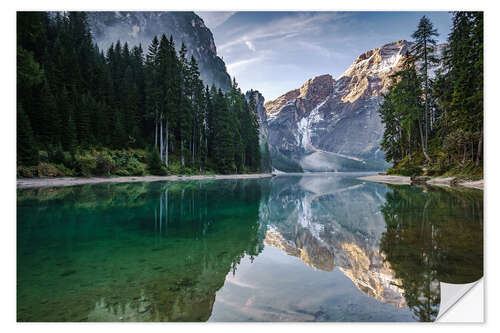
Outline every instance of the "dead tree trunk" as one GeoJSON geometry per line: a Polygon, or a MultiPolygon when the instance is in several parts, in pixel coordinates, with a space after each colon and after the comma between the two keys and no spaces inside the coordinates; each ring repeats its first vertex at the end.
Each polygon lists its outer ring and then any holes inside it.
{"type": "Polygon", "coordinates": [[[163,123],[161,118],[160,121],[160,156],[162,162],[163,160],[163,129],[163,123]]]}
{"type": "Polygon", "coordinates": [[[421,120],[419,118],[419,127],[421,142],[422,150],[425,157],[428,162],[431,162],[431,160],[426,151],[426,148],[425,141],[423,133],[421,120]]]}
{"type": "Polygon", "coordinates": [[[165,131],[166,129],[166,136],[165,153],[165,164],[167,168],[169,164],[168,158],[169,148],[169,133],[168,122],[168,118],[166,121],[165,131]]]}
{"type": "Polygon", "coordinates": [[[155,149],[158,145],[158,116],[156,111],[155,116],[155,149]]]}
{"type": "Polygon", "coordinates": [[[477,155],[475,163],[476,167],[477,165],[478,167],[482,156],[483,140],[483,126],[481,129],[479,142],[478,145],[477,155]]]}

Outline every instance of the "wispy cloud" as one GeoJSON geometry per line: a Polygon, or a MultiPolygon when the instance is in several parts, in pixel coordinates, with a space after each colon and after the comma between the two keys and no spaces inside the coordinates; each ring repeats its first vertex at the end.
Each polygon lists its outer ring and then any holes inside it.
{"type": "Polygon", "coordinates": [[[251,64],[255,63],[262,60],[264,58],[262,57],[253,57],[255,58],[251,58],[245,59],[231,63],[227,64],[226,67],[229,73],[234,76],[237,73],[242,71],[251,64]]]}
{"type": "Polygon", "coordinates": [[[332,57],[341,57],[344,55],[340,52],[334,51],[324,46],[319,43],[310,42],[306,41],[298,41],[297,44],[304,49],[321,55],[327,57],[331,58],[332,57]]]}
{"type": "Polygon", "coordinates": [[[330,23],[335,20],[345,17],[347,14],[343,14],[328,12],[318,12],[316,13],[299,13],[290,17],[286,17],[268,22],[259,26],[255,26],[245,32],[245,26],[241,27],[238,31],[234,30],[231,35],[235,37],[217,47],[221,51],[237,44],[245,44],[248,42],[253,42],[259,40],[280,40],[287,39],[298,36],[304,36],[321,30],[323,24],[330,23]]]}
{"type": "MultiPolygon", "coordinates": [[[[266,97],[275,96],[285,91],[278,91],[289,87],[283,87],[283,80],[290,80],[289,76],[304,70],[298,64],[302,64],[306,61],[315,61],[309,55],[331,59],[340,54],[329,49],[328,43],[322,45],[326,38],[336,31],[335,27],[348,13],[320,12],[309,13],[303,12],[292,12],[281,15],[277,14],[270,15],[268,20],[258,20],[258,24],[246,15],[246,19],[239,24],[222,25],[217,31],[223,34],[219,36],[218,51],[228,61],[227,68],[231,76],[235,76],[244,89],[257,88],[266,90],[266,97]],[[264,80],[268,77],[268,73],[272,73],[280,78],[280,83],[269,84],[267,89],[264,80]],[[248,84],[258,79],[258,84],[248,84]]],[[[295,80],[293,84],[301,86],[300,80],[310,78],[301,74],[300,79],[295,80]]],[[[325,68],[322,72],[327,73],[329,69],[325,68]]]]}
{"type": "Polygon", "coordinates": [[[245,41],[245,45],[249,48],[248,49],[255,52],[256,50],[254,44],[250,41],[245,41]]]}

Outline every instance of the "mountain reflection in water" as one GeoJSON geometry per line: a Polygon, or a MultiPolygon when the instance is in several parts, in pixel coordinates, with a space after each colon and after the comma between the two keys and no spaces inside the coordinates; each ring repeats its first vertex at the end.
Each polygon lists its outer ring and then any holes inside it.
{"type": "Polygon", "coordinates": [[[359,181],[356,174],[327,174],[280,175],[271,179],[191,181],[160,183],[106,184],[58,188],[18,190],[17,277],[17,316],[19,321],[393,321],[434,321],[439,309],[439,282],[464,283],[475,281],[482,276],[483,237],[482,218],[482,192],[473,190],[390,186],[359,181]]]}

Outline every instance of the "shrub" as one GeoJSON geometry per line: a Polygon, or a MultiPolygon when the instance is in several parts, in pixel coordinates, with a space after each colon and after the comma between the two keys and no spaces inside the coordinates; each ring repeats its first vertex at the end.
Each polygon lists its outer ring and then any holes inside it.
{"type": "Polygon", "coordinates": [[[96,166],[94,170],[94,174],[101,176],[109,176],[113,167],[113,162],[111,158],[100,153],[97,157],[96,162],[96,166]]]}
{"type": "Polygon", "coordinates": [[[422,170],[420,167],[413,165],[406,165],[402,167],[398,170],[398,172],[399,174],[405,176],[417,176],[422,174],[422,170]]]}
{"type": "Polygon", "coordinates": [[[139,156],[133,152],[119,151],[112,154],[113,158],[112,162],[113,162],[114,169],[113,173],[115,173],[118,175],[144,175],[145,169],[143,165],[139,161],[135,156],[139,156]]]}
{"type": "Polygon", "coordinates": [[[89,155],[82,155],[84,156],[80,156],[76,157],[76,166],[75,168],[78,175],[86,177],[91,177],[92,173],[96,167],[96,157],[89,155]]]}
{"type": "Polygon", "coordinates": [[[58,164],[63,164],[65,158],[64,153],[61,146],[59,145],[55,146],[52,145],[48,146],[46,153],[45,151],[43,154],[47,156],[42,159],[43,162],[48,162],[58,164]]]}
{"type": "Polygon", "coordinates": [[[130,173],[125,169],[120,169],[116,171],[116,175],[123,176],[130,176],[130,173]]]}
{"type": "Polygon", "coordinates": [[[144,175],[145,171],[143,166],[137,159],[132,157],[133,158],[130,158],[127,164],[127,172],[128,170],[131,175],[141,176],[144,175]]]}
{"type": "Polygon", "coordinates": [[[406,176],[417,176],[422,175],[423,171],[420,167],[410,164],[405,164],[403,165],[397,165],[387,170],[387,174],[399,175],[406,176]]]}
{"type": "Polygon", "coordinates": [[[150,154],[148,162],[148,168],[149,172],[153,175],[157,175],[162,176],[167,175],[167,171],[162,162],[160,156],[159,152],[155,149],[154,148],[150,154]]]}
{"type": "Polygon", "coordinates": [[[123,168],[131,175],[139,175],[139,176],[144,174],[144,169],[141,163],[134,157],[129,157],[126,161],[126,163],[123,168]]]}
{"type": "Polygon", "coordinates": [[[194,174],[194,173],[193,169],[192,169],[188,167],[183,167],[179,170],[181,171],[180,173],[184,175],[190,175],[194,174]]]}
{"type": "Polygon", "coordinates": [[[69,152],[65,152],[63,153],[64,157],[63,162],[62,162],[65,167],[71,169],[75,169],[76,167],[76,160],[74,155],[69,152]]]}
{"type": "Polygon", "coordinates": [[[39,152],[39,161],[42,162],[48,162],[49,160],[49,155],[47,151],[43,151],[41,149],[39,152]]]}
{"type": "Polygon", "coordinates": [[[18,166],[16,172],[17,170],[17,178],[33,178],[38,176],[38,173],[37,166],[28,166],[30,167],[24,166],[18,166]]]}
{"type": "Polygon", "coordinates": [[[74,175],[73,171],[69,169],[62,164],[55,164],[53,165],[57,170],[58,168],[58,171],[54,171],[59,175],[56,176],[72,176],[74,175]]]}

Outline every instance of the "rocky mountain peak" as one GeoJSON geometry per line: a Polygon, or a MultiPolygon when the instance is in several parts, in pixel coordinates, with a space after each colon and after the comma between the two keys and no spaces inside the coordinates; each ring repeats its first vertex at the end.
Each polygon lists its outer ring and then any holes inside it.
{"type": "Polygon", "coordinates": [[[308,80],[299,88],[288,92],[274,100],[270,101],[265,104],[266,112],[269,115],[278,113],[282,110],[284,106],[290,103],[294,103],[297,107],[301,108],[303,114],[307,113],[306,109],[315,107],[333,92],[333,86],[335,81],[330,74],[325,74],[323,75],[317,76],[308,80]]]}
{"type": "Polygon", "coordinates": [[[391,74],[399,70],[405,55],[411,48],[411,43],[404,40],[400,40],[366,52],[360,55],[353,63],[339,78],[342,83],[339,88],[342,93],[341,98],[343,102],[348,102],[352,103],[362,97],[378,96],[382,93],[386,92],[391,82],[391,74]]]}
{"type": "Polygon", "coordinates": [[[387,91],[392,81],[391,75],[401,68],[405,54],[411,50],[412,43],[400,40],[365,52],[358,56],[349,68],[336,80],[329,73],[308,80],[299,88],[289,91],[276,99],[265,104],[267,123],[266,133],[275,168],[284,171],[340,171],[363,170],[382,170],[387,167],[383,152],[379,146],[384,130],[383,125],[377,112],[382,94],[387,91]]]}
{"type": "Polygon", "coordinates": [[[300,93],[298,98],[302,98],[307,99],[312,101],[316,104],[324,99],[333,92],[333,84],[336,82],[330,74],[324,74],[313,78],[308,80],[304,83],[300,89],[300,93]]]}
{"type": "Polygon", "coordinates": [[[265,106],[266,112],[268,115],[272,115],[277,113],[287,104],[291,101],[296,99],[300,94],[300,89],[294,89],[280,96],[274,100],[266,102],[264,106],[265,106]]]}

